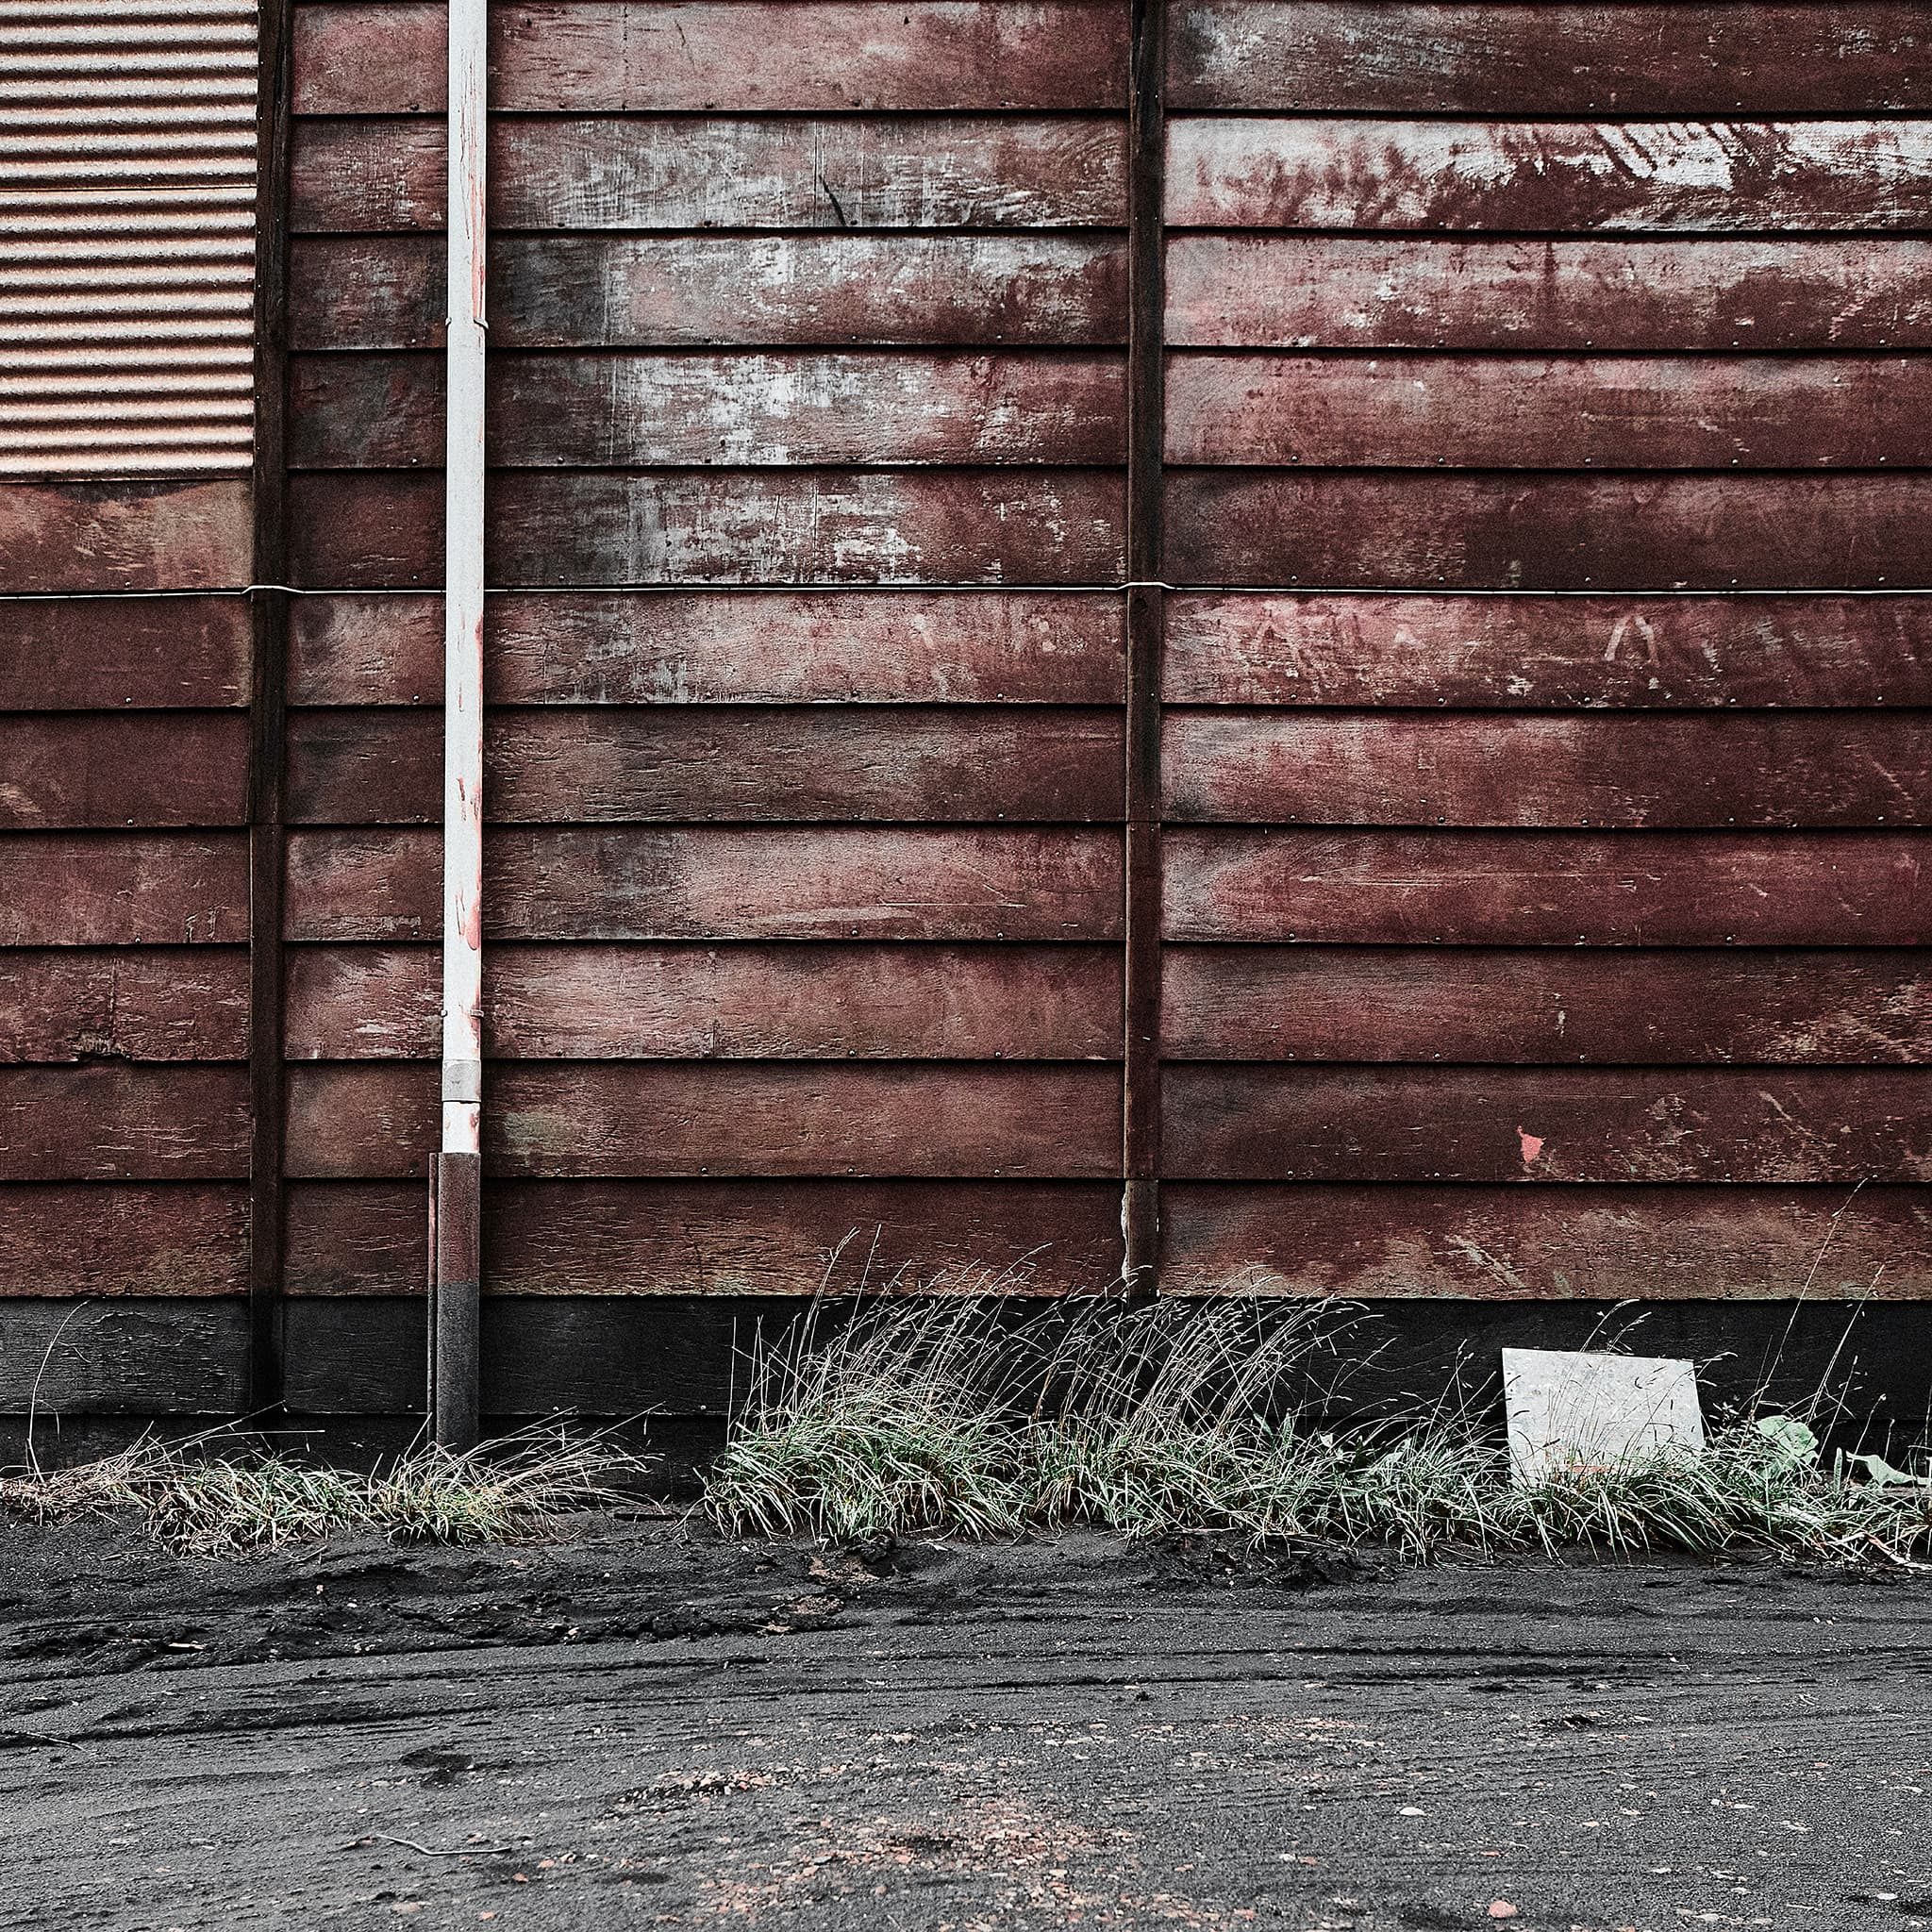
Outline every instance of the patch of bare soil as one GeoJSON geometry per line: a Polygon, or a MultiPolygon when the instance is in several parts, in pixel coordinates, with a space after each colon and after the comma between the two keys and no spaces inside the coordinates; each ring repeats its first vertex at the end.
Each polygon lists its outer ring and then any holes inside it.
{"type": "Polygon", "coordinates": [[[1932,1925],[1932,1583],[1846,1579],[1760,1566],[1448,1566],[1430,1572],[1200,1537],[1128,1548],[1092,1536],[996,1549],[891,1541],[849,1551],[722,1540],[642,1514],[586,1521],[548,1544],[451,1552],[364,1541],[233,1562],[170,1557],[120,1523],[0,1527],[0,1927],[586,1926],[984,1927],[1619,1928],[1932,1925]]]}

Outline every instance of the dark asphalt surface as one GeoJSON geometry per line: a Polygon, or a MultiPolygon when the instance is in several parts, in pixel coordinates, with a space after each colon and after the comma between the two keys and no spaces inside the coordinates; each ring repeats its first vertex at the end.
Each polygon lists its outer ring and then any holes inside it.
{"type": "Polygon", "coordinates": [[[1474,1565],[1355,1574],[1289,1553],[1253,1566],[1203,1540],[1126,1551],[1094,1538],[991,1551],[913,1544],[850,1553],[713,1542],[661,1522],[598,1521],[563,1544],[485,1553],[405,1551],[374,1542],[224,1565],[164,1557],[110,1524],[0,1531],[0,1926],[153,1928],[364,1925],[876,1927],[894,1932],[1074,1926],[1450,1928],[1895,1927],[1932,1924],[1932,1578],[1861,1582],[1757,1567],[1474,1565]]]}

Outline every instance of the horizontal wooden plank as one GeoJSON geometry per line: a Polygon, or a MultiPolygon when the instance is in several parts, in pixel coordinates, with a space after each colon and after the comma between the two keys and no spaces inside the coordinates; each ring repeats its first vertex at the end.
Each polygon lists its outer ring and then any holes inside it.
{"type": "MultiPolygon", "coordinates": [[[[491,704],[987,703],[1093,705],[1119,702],[1124,673],[1123,606],[1118,594],[996,591],[536,592],[495,595],[486,606],[485,693],[491,704]]],[[[291,702],[306,706],[441,704],[443,617],[436,596],[343,595],[295,599],[291,617],[288,675],[291,702]]]]}
{"type": "Polygon", "coordinates": [[[1893,356],[1542,357],[1315,355],[1186,355],[1170,358],[1166,380],[1166,453],[1170,462],[1213,464],[1647,470],[1925,466],[1932,463],[1932,358],[1893,356]]]}
{"type": "MultiPolygon", "coordinates": [[[[1866,1187],[1849,1197],[1843,1188],[1621,1186],[1594,1188],[1175,1184],[1163,1189],[1166,1277],[1174,1293],[1241,1291],[1351,1298],[1473,1297],[1485,1301],[1667,1300],[1879,1300],[1932,1296],[1932,1208],[1922,1187],[1866,1187]]],[[[1755,1378],[1778,1348],[1773,1346],[1742,1366],[1755,1378]]],[[[1638,1347],[1661,1341],[1647,1325],[1638,1331],[1638,1347]]],[[[1833,1309],[1835,1338],[1843,1335],[1843,1315],[1833,1309]]],[[[1853,1345],[1868,1360],[1868,1338],[1853,1345]]],[[[1559,1345],[1587,1346],[1580,1336],[1559,1345]]]]}
{"type": "Polygon", "coordinates": [[[1162,1049],[1174,1059],[1524,1064],[1920,1064],[1932,1062],[1932,961],[1922,952],[1879,949],[1797,951],[1582,951],[1565,947],[1492,948],[1186,945],[1167,950],[1162,979],[1162,1049]]]}
{"type": "Polygon", "coordinates": [[[0,654],[0,710],[25,711],[125,708],[133,709],[208,708],[246,706],[250,691],[251,615],[246,599],[229,596],[200,596],[68,598],[16,601],[6,608],[7,646],[0,654]]]}
{"type": "Polygon", "coordinates": [[[1848,4],[1521,4],[1521,0],[1459,0],[1453,4],[1389,4],[1384,0],[1191,0],[1174,12],[1169,53],[1169,102],[1174,108],[1386,113],[1453,112],[1521,115],[1607,112],[1694,116],[1840,114],[1932,108],[1924,8],[1893,0],[1848,4]]]}
{"type": "Polygon", "coordinates": [[[0,1188],[0,1297],[120,1298],[133,1296],[202,1297],[245,1294],[248,1285],[248,1193],[245,1184],[205,1183],[42,1185],[12,1183],[0,1188]]]}
{"type": "Polygon", "coordinates": [[[0,1062],[55,1063],[108,1058],[146,1061],[239,1060],[248,1057],[249,962],[244,949],[144,947],[108,950],[71,949],[11,952],[0,973],[0,1062]]]}
{"type": "Polygon", "coordinates": [[[1365,472],[1253,472],[1174,470],[1168,476],[1168,573],[1182,582],[1365,588],[1534,589],[1915,588],[1932,583],[1932,475],[1901,474],[1666,475],[1365,472]]]}
{"type": "Polygon", "coordinates": [[[1308,117],[1175,117],[1168,120],[1167,219],[1177,226],[1547,233],[1624,232],[1907,232],[1932,225],[1932,121],[1414,121],[1308,117]]]}
{"type": "MultiPolygon", "coordinates": [[[[490,460],[515,468],[856,464],[1111,464],[1124,460],[1124,358],[1029,352],[991,354],[502,355],[491,360],[488,408],[490,460]]],[[[297,356],[291,362],[291,462],[297,468],[436,467],[442,458],[442,361],[434,355],[297,356]]]]}
{"type": "MultiPolygon", "coordinates": [[[[900,229],[1125,225],[1125,130],[1120,121],[949,114],[942,119],[751,119],[658,114],[638,117],[574,113],[568,119],[493,117],[489,156],[492,225],[510,230],[900,229]]],[[[440,119],[297,120],[291,161],[291,226],[296,232],[348,233],[441,229],[445,213],[445,142],[440,119]]]]}
{"type": "Polygon", "coordinates": [[[1932,706],[1932,598],[1910,595],[1435,596],[1208,594],[1169,596],[1162,668],[1163,694],[1170,704],[1335,706],[1446,706],[1476,708],[1932,706]]]}
{"type": "Polygon", "coordinates": [[[1903,826],[1932,824],[1932,736],[1916,713],[1530,715],[1423,712],[1353,713],[1278,709],[1170,710],[1162,733],[1163,792],[1168,815],[1182,822],[1545,827],[1903,826]]]}
{"type": "Polygon", "coordinates": [[[250,744],[249,719],[238,711],[42,713],[0,716],[0,830],[95,827],[235,825],[246,823],[250,744]]]}
{"type": "MultiPolygon", "coordinates": [[[[1119,1058],[1121,984],[1118,948],[1098,946],[785,945],[507,945],[491,948],[485,983],[485,1041],[491,1057],[512,1059],[772,1058],[1108,1059],[1119,1058]]],[[[440,954],[429,946],[300,946],[287,954],[287,1054],[293,1059],[435,1058],[440,1047],[440,954]]]]}
{"type": "MultiPolygon", "coordinates": [[[[1122,736],[1118,710],[1024,708],[617,708],[498,709],[487,720],[485,811],[493,823],[1095,822],[1118,817],[1121,809],[1122,736]]],[[[291,824],[440,823],[442,719],[436,713],[406,709],[295,711],[289,721],[288,811],[291,824]]]]}
{"type": "MultiPolygon", "coordinates": [[[[491,338],[494,348],[908,345],[1046,347],[1109,345],[1124,341],[1124,243],[1115,237],[805,234],[782,237],[507,236],[494,242],[490,260],[491,338]]],[[[291,344],[297,349],[421,348],[438,345],[446,307],[440,238],[299,239],[291,248],[291,344]]]]}
{"type": "Polygon", "coordinates": [[[1932,941],[1932,911],[1925,903],[1924,874],[1932,858],[1932,842],[1909,833],[1323,833],[1174,829],[1166,835],[1165,931],[1170,939],[1367,943],[1566,945],[1923,945],[1932,941]]]}
{"type": "MultiPolygon", "coordinates": [[[[496,1182],[484,1196],[490,1297],[700,1294],[752,1295],[874,1291],[897,1285],[956,1291],[1093,1291],[1111,1285],[1119,1274],[1119,1186],[1104,1182],[734,1181],[496,1182]]],[[[288,1191],[289,1291],[292,1297],[421,1293],[425,1217],[420,1185],[377,1182],[294,1183],[288,1191]]]]}
{"type": "Polygon", "coordinates": [[[1867,235],[1856,240],[1707,237],[1696,240],[1420,240],[1413,238],[1179,234],[1168,242],[1166,339],[1174,347],[1302,347],[1574,352],[1876,350],[1932,346],[1932,242],[1867,235]]]}
{"type": "MultiPolygon", "coordinates": [[[[1123,485],[1119,472],[961,470],[959,471],[498,472],[489,496],[488,567],[491,581],[505,585],[612,587],[636,584],[937,583],[1085,584],[1115,580],[1123,570],[1123,485]]],[[[415,588],[441,581],[442,484],[440,475],[364,472],[302,474],[291,478],[291,569],[298,585],[330,588],[415,588]]]]}
{"type": "Polygon", "coordinates": [[[0,946],[246,943],[249,902],[246,837],[242,833],[139,835],[25,833],[0,836],[0,946]]]}
{"type": "Polygon", "coordinates": [[[112,591],[198,591],[243,587],[249,582],[252,543],[251,485],[242,478],[213,481],[0,482],[0,585],[12,591],[75,593],[112,591]]]}
{"type": "Polygon", "coordinates": [[[1163,1074],[1162,1172],[1175,1178],[1330,1181],[1904,1183],[1932,1180],[1932,1075],[1916,1070],[1457,1069],[1342,1069],[1178,1063],[1163,1074]]]}
{"type": "MultiPolygon", "coordinates": [[[[1117,833],[1102,830],[827,828],[771,830],[565,827],[494,831],[486,839],[485,934],[490,940],[773,939],[1111,940],[1119,934],[1121,842],[1117,833]]],[[[440,841],[432,831],[296,831],[289,837],[287,937],[296,940],[392,941],[432,939],[441,928],[440,841]]]]}
{"type": "MultiPolygon", "coordinates": [[[[1117,0],[910,0],[888,8],[866,0],[820,0],[808,10],[774,0],[527,0],[492,11],[491,103],[505,112],[785,112],[1119,108],[1125,95],[1127,19],[1117,0]]],[[[293,106],[298,114],[440,113],[444,109],[444,8],[431,0],[321,5],[310,2],[295,11],[293,106]]]]}
{"type": "MultiPolygon", "coordinates": [[[[487,1174],[535,1178],[715,1175],[1103,1178],[1118,1171],[1119,1074],[1106,1066],[870,1065],[844,1063],[720,1063],[700,1066],[675,1062],[502,1064],[489,1077],[483,1147],[487,1174]]],[[[441,1124],[434,1066],[359,1063],[296,1065],[288,1078],[287,1172],[298,1178],[393,1178],[425,1174],[441,1124]]]]}
{"type": "Polygon", "coordinates": [[[0,1067],[0,1181],[246,1179],[248,1170],[248,1081],[245,1068],[192,1066],[146,1067],[93,1065],[78,1067],[0,1067]]]}
{"type": "Polygon", "coordinates": [[[0,1301],[0,1415],[35,1414],[37,1444],[49,1449],[60,1418],[236,1416],[247,1401],[248,1305],[244,1296],[163,1298],[139,1292],[92,1305],[38,1291],[0,1301]]]}

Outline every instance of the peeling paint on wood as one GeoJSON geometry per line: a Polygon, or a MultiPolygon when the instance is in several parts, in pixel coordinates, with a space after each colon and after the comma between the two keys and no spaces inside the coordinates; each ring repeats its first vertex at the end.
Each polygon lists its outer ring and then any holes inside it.
{"type": "Polygon", "coordinates": [[[1923,883],[1932,841],[1912,833],[1274,832],[1175,828],[1167,835],[1166,933],[1170,939],[1384,944],[1914,946],[1932,942],[1932,909],[1923,883]]]}
{"type": "MultiPolygon", "coordinates": [[[[497,110],[589,113],[639,108],[706,113],[1107,108],[1116,105],[1125,82],[1126,12],[1113,0],[909,0],[888,10],[865,0],[816,0],[810,8],[765,0],[527,0],[492,9],[491,97],[497,110]]],[[[294,110],[299,114],[441,112],[444,47],[442,8],[432,0],[314,3],[297,8],[294,40],[294,110]]]]}
{"type": "MultiPolygon", "coordinates": [[[[625,593],[530,592],[493,597],[486,612],[486,691],[491,704],[1112,704],[1120,697],[1123,648],[1120,599],[1110,594],[1014,591],[663,591],[625,593]]],[[[298,599],[291,615],[291,702],[308,707],[428,703],[440,687],[441,611],[434,597],[343,595],[298,599]]]]}
{"type": "Polygon", "coordinates": [[[1850,720],[1842,713],[1565,716],[1449,713],[1341,713],[1278,709],[1172,712],[1163,741],[1165,810],[1176,822],[1543,827],[1910,826],[1932,823],[1932,742],[1918,717],[1904,711],[1850,720]]]}
{"type": "Polygon", "coordinates": [[[1189,594],[1170,597],[1164,693],[1172,705],[1446,706],[1476,708],[1845,708],[1932,705],[1932,598],[1921,596],[1766,595],[1537,596],[1189,594]]]}
{"type": "MultiPolygon", "coordinates": [[[[1003,229],[1122,226],[1125,219],[1125,160],[1117,121],[948,114],[943,119],[734,119],[654,113],[646,117],[494,118],[490,156],[493,222],[509,230],[1003,229]]],[[[442,125],[432,120],[355,118],[299,122],[291,159],[291,226],[296,233],[375,233],[441,229],[445,156],[442,125]]]]}
{"type": "Polygon", "coordinates": [[[1173,347],[1241,347],[1643,352],[1867,350],[1932,347],[1932,242],[1867,235],[1853,240],[1798,237],[1579,240],[1463,240],[1288,234],[1227,235],[1178,233],[1168,248],[1168,341],[1173,347]]]}
{"type": "Polygon", "coordinates": [[[1340,120],[1177,117],[1170,122],[1167,217],[1175,226],[1560,233],[1754,230],[1910,232],[1932,224],[1932,121],[1889,120],[1505,122],[1340,120]]]}
{"type": "Polygon", "coordinates": [[[1408,0],[1191,0],[1177,7],[1169,81],[1176,108],[1321,112],[1622,113],[1700,117],[1733,113],[1818,115],[1932,108],[1932,32],[1922,7],[1890,0],[1852,0],[1852,4],[1522,4],[1522,0],[1455,0],[1455,4],[1408,4],[1408,0]]]}

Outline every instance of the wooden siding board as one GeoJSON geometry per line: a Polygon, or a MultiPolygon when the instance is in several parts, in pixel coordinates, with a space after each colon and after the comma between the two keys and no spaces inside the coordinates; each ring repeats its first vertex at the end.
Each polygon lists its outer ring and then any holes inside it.
{"type": "Polygon", "coordinates": [[[174,1182],[152,1185],[100,1183],[9,1183],[0,1196],[0,1298],[204,1298],[244,1295],[248,1280],[248,1190],[243,1183],[174,1182]]]}
{"type": "MultiPolygon", "coordinates": [[[[856,0],[819,0],[810,8],[762,0],[530,0],[491,10],[491,104],[502,111],[583,113],[637,109],[697,113],[1056,109],[1105,109],[1118,106],[1124,87],[1127,22],[1116,0],[912,0],[891,8],[856,0]]],[[[295,13],[293,105],[296,114],[442,112],[445,39],[441,6],[361,0],[361,4],[302,5],[295,13]]]]}
{"type": "Polygon", "coordinates": [[[1167,373],[1167,457],[1174,463],[1524,470],[1596,468],[1651,470],[1926,467],[1932,460],[1932,358],[1893,356],[1574,356],[1561,358],[1419,354],[1260,356],[1191,354],[1172,357],[1167,373]]]}
{"type": "MultiPolygon", "coordinates": [[[[1120,358],[1030,352],[991,354],[500,355],[490,366],[490,461],[509,467],[1109,464],[1124,460],[1123,364],[1120,358]]],[[[406,468],[439,465],[442,453],[441,366],[434,356],[297,356],[291,362],[291,463],[298,468],[406,468]]]]}
{"type": "Polygon", "coordinates": [[[85,1065],[75,1067],[0,1067],[0,1181],[244,1180],[248,1172],[249,1094],[246,1069],[241,1067],[85,1065]]]}
{"type": "Polygon", "coordinates": [[[1167,339],[1172,347],[1417,349],[1528,352],[1868,351],[1932,346],[1932,241],[1872,235],[1847,239],[1704,236],[1693,239],[1424,239],[1416,237],[1176,233],[1169,242],[1167,339]]]}
{"type": "Polygon", "coordinates": [[[1162,1172],[1171,1178],[1398,1182],[1578,1182],[1911,1183],[1932,1178],[1923,1130],[1932,1100],[1932,1075],[1915,1070],[1339,1068],[1178,1063],[1167,1069],[1162,1172]]]}
{"type": "Polygon", "coordinates": [[[42,1428],[61,1417],[234,1417],[247,1402],[248,1305],[244,1296],[152,1297],[135,1292],[88,1307],[58,1295],[36,1293],[0,1298],[0,1414],[21,1416],[31,1410],[42,1428]]]}
{"type": "Polygon", "coordinates": [[[1561,589],[1911,588],[1932,582],[1932,475],[1861,472],[1827,476],[1785,474],[1660,475],[1246,471],[1171,470],[1168,479],[1170,568],[1178,582],[1324,588],[1561,589]]]}
{"type": "Polygon", "coordinates": [[[1910,826],[1932,823],[1932,735],[1918,713],[1743,715],[1520,716],[1504,713],[1323,712],[1172,709],[1163,736],[1165,811],[1177,822],[1543,827],[1910,826]]]}
{"type": "MultiPolygon", "coordinates": [[[[483,1135],[487,1173],[534,1178],[710,1175],[1104,1178],[1114,1171],[1119,1074],[1108,1066],[871,1065],[721,1062],[701,1066],[679,1062],[501,1064],[491,1073],[483,1135]]],[[[296,1065],[288,1079],[288,1172],[295,1178],[385,1178],[425,1174],[438,1129],[434,1066],[363,1063],[296,1065]]]]}
{"type": "MultiPolygon", "coordinates": [[[[489,514],[490,575],[497,583],[534,587],[650,584],[960,583],[1088,584],[1117,579],[1123,565],[1119,475],[1094,471],[736,471],[641,473],[505,471],[494,474],[489,514]]],[[[441,566],[441,478],[397,473],[311,473],[291,478],[291,569],[299,583],[319,588],[416,588],[437,581],[441,566]]]]}
{"type": "Polygon", "coordinates": [[[1479,708],[1837,708],[1932,705],[1932,599],[1912,595],[1535,595],[1223,594],[1208,592],[1171,596],[1163,671],[1169,704],[1321,707],[1435,706],[1479,708]]]}
{"type": "MultiPolygon", "coordinates": [[[[789,118],[773,120],[676,115],[624,116],[575,113],[564,119],[494,116],[491,131],[491,220],[499,230],[597,231],[992,229],[1118,226],[1125,222],[1125,156],[1119,123],[1053,117],[789,118]]],[[[445,215],[445,142],[439,120],[356,118],[298,123],[291,163],[291,226],[296,233],[362,233],[441,230],[445,215]]]]}
{"type": "Polygon", "coordinates": [[[1339,947],[1224,944],[1173,946],[1165,963],[1163,1038],[1174,1059],[1391,1063],[1890,1065],[1932,1063],[1932,963],[1923,952],[1887,949],[1622,951],[1543,948],[1339,947]]]}
{"type": "MultiPolygon", "coordinates": [[[[1107,1182],[769,1180],[545,1182],[495,1180],[485,1195],[486,1291],[492,1301],[525,1296],[787,1295],[878,1291],[900,1282],[941,1291],[988,1291],[1001,1286],[1043,1292],[1103,1290],[1119,1274],[1118,1188],[1107,1182]]],[[[297,1298],[422,1293],[425,1230],[420,1186],[407,1182],[295,1182],[289,1191],[290,1293],[297,1298]]]]}
{"type": "Polygon", "coordinates": [[[1629,113],[1694,117],[1852,114],[1932,108],[1927,56],[1932,41],[1922,8],[1910,4],[1644,6],[1573,4],[1369,4],[1356,0],[1192,0],[1175,8],[1169,86],[1175,109],[1298,110],[1304,112],[1552,114],[1629,113]]]}
{"type": "MultiPolygon", "coordinates": [[[[1076,945],[552,945],[493,948],[485,991],[485,1041],[490,1055],[513,1059],[736,1058],[1107,1059],[1119,1057],[1120,962],[1113,947],[1076,945]]],[[[440,998],[437,953],[420,946],[307,946],[291,950],[288,968],[289,1055],[293,1059],[435,1058],[440,998]]]]}
{"type": "MultiPolygon", "coordinates": [[[[486,814],[492,823],[973,822],[1099,822],[1118,817],[1122,736],[1117,712],[1006,708],[841,709],[685,707],[495,710],[486,728],[486,814]]],[[[291,713],[289,771],[291,821],[309,824],[431,823],[441,821],[441,718],[425,710],[335,710],[291,713]]]]}
{"type": "Polygon", "coordinates": [[[248,939],[247,850],[242,833],[22,833],[0,836],[0,946],[242,943],[248,939]]]}
{"type": "Polygon", "coordinates": [[[251,653],[250,613],[244,599],[211,594],[204,596],[54,598],[17,601],[7,606],[5,644],[0,644],[0,711],[83,711],[92,709],[184,709],[246,707],[249,688],[251,653]]]}
{"type": "Polygon", "coordinates": [[[252,524],[250,487],[246,479],[214,481],[0,482],[0,587],[43,594],[215,590],[245,586],[251,578],[252,524]]]}
{"type": "Polygon", "coordinates": [[[1932,1291],[1932,1210],[1922,1187],[1865,1187],[1848,1200],[1845,1189],[1742,1186],[1459,1187],[1172,1183],[1165,1195],[1169,1287],[1179,1293],[1234,1291],[1373,1299],[1423,1296],[1481,1300],[1749,1300],[1921,1298],[1932,1291]]]}
{"type": "MultiPolygon", "coordinates": [[[[491,704],[1108,704],[1120,698],[1123,651],[1119,597],[1103,593],[967,591],[693,591],[667,590],[630,593],[517,592],[491,599],[486,610],[486,697],[491,704]]],[[[290,640],[291,701],[305,706],[432,704],[440,700],[442,641],[441,606],[434,596],[342,595],[296,600],[290,640]]]]}
{"type": "MultiPolygon", "coordinates": [[[[1119,930],[1120,838],[1109,830],[839,828],[787,829],[559,827],[501,830],[486,838],[485,930],[488,940],[902,939],[965,941],[1110,940],[1119,930]]],[[[288,939],[396,941],[433,938],[440,919],[440,856],[434,833],[405,831],[295,831],[289,841],[288,939]]]]}
{"type": "Polygon", "coordinates": [[[246,821],[249,726],[245,713],[229,711],[29,713],[0,717],[0,830],[239,825],[246,821]]]}
{"type": "Polygon", "coordinates": [[[1270,832],[1174,828],[1167,834],[1167,937],[1176,940],[1231,940],[1373,944],[1914,946],[1932,942],[1932,919],[1922,877],[1932,846],[1910,833],[1270,832]]]}
{"type": "MultiPolygon", "coordinates": [[[[584,235],[499,237],[490,252],[492,345],[501,350],[541,348],[902,345],[1081,348],[1124,341],[1124,249],[1117,236],[799,234],[733,238],[584,235]]],[[[291,248],[291,346],[297,350],[429,348],[440,344],[445,307],[441,240],[401,236],[298,239],[291,248]]]]}
{"type": "Polygon", "coordinates": [[[1438,232],[1483,230],[1544,234],[1607,232],[1909,232],[1932,225],[1932,120],[1883,120],[1506,122],[1332,118],[1176,117],[1170,121],[1167,216],[1175,226],[1438,232]]]}
{"type": "Polygon", "coordinates": [[[153,947],[14,951],[0,965],[0,1063],[69,1063],[105,1059],[145,1061],[242,1060],[247,1058],[249,978],[245,949],[153,947]]]}

